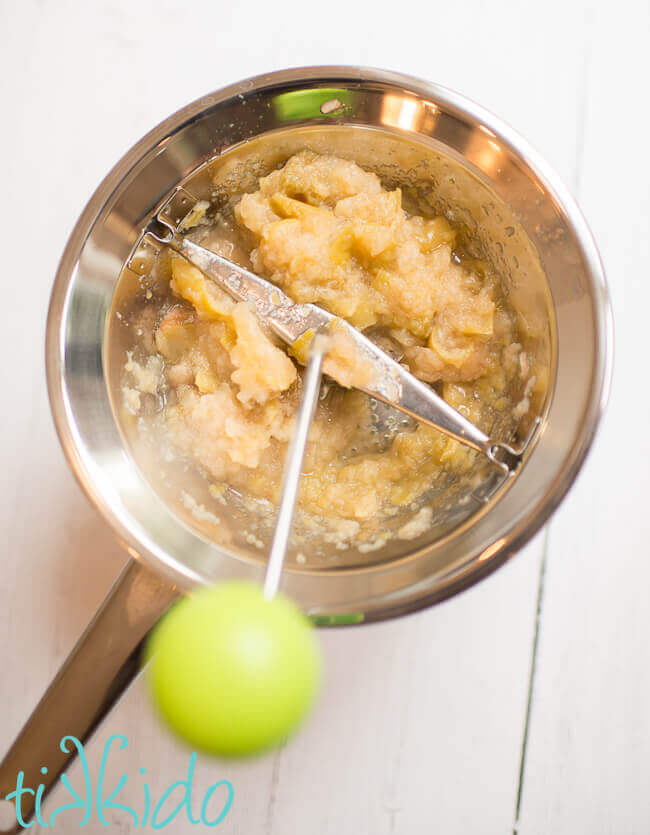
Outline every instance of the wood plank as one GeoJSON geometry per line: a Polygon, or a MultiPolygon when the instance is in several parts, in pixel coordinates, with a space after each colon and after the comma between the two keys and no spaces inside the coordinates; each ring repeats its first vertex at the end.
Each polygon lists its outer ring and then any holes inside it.
{"type": "MultiPolygon", "coordinates": [[[[580,90],[584,7],[551,0],[542,15],[504,1],[415,8],[372,27],[367,6],[334,0],[324,16],[294,1],[286,5],[280,26],[274,5],[195,3],[190,14],[168,0],[90,4],[63,0],[55,6],[26,0],[7,8],[1,78],[4,112],[11,115],[13,132],[0,138],[8,164],[4,176],[7,199],[0,206],[2,229],[11,229],[14,245],[3,252],[4,275],[21,277],[5,288],[10,303],[2,317],[1,346],[20,361],[20,374],[11,362],[0,366],[4,391],[13,391],[16,412],[0,411],[3,463],[0,523],[6,535],[0,603],[1,662],[4,710],[0,718],[0,746],[7,745],[87,621],[123,560],[108,531],[79,493],[59,451],[49,417],[42,368],[43,326],[52,276],[69,231],[91,191],[120,155],[155,123],[196,96],[243,77],[287,65],[341,63],[386,66],[436,80],[467,93],[515,124],[567,177],[571,175],[579,138],[574,117],[580,90]]],[[[225,775],[235,784],[235,804],[222,830],[233,833],[393,833],[466,832],[502,832],[510,828],[515,802],[532,641],[541,543],[539,539],[510,565],[478,587],[436,609],[388,624],[323,634],[328,674],[323,700],[303,733],[278,756],[236,765],[199,760],[197,788],[225,775]]],[[[124,803],[140,804],[139,766],[145,766],[154,797],[186,772],[187,752],[160,730],[149,710],[142,685],[138,682],[116,709],[88,749],[94,771],[109,733],[126,733],[131,745],[110,764],[111,778],[125,771],[137,778],[123,790],[124,803]]],[[[123,814],[112,824],[117,833],[131,831],[123,814]]],[[[91,834],[106,831],[95,821],[84,830],[91,834]]],[[[179,825],[173,832],[195,831],[179,825]]]]}
{"type": "Polygon", "coordinates": [[[473,831],[480,820],[482,832],[505,832],[510,828],[515,801],[534,621],[534,606],[542,541],[540,537],[510,564],[488,580],[451,601],[398,622],[365,628],[357,634],[343,631],[324,635],[329,675],[323,701],[311,725],[281,754],[272,835],[307,831],[330,835],[352,835],[358,832],[420,834],[433,832],[458,833],[473,831]]]}
{"type": "MultiPolygon", "coordinates": [[[[530,603],[536,591],[542,542],[541,537],[494,576],[455,599],[430,610],[386,624],[322,632],[327,678],[320,702],[301,733],[279,753],[241,764],[199,757],[194,784],[195,811],[207,787],[218,779],[230,779],[234,789],[233,807],[219,828],[226,833],[264,832],[273,835],[313,832],[322,835],[385,835],[391,833],[468,832],[479,819],[485,832],[504,832],[510,828],[516,797],[522,728],[528,689],[528,668],[535,615],[530,603]]],[[[148,782],[154,802],[173,780],[182,779],[187,772],[189,752],[161,730],[151,712],[143,681],[139,680],[108,718],[88,748],[88,759],[96,776],[106,740],[114,733],[126,735],[130,744],[125,751],[114,750],[108,761],[106,786],[114,787],[123,772],[130,776],[119,800],[138,811],[143,809],[143,781],[148,782]],[[137,770],[142,766],[148,771],[143,778],[137,770]]],[[[128,813],[117,811],[106,817],[123,832],[131,832],[128,813]]],[[[182,816],[172,830],[181,835],[195,830],[182,816]]],[[[58,788],[51,797],[50,809],[65,801],[66,793],[58,788]]],[[[94,817],[84,830],[94,835],[105,830],[94,817]]],[[[69,771],[74,786],[83,785],[78,764],[69,771]]]]}
{"type": "Polygon", "coordinates": [[[608,413],[591,458],[572,493],[551,524],[541,632],[519,830],[520,835],[554,832],[622,833],[640,835],[650,830],[650,794],[647,783],[647,763],[650,756],[650,677],[647,648],[649,626],[648,589],[650,582],[650,518],[646,507],[650,488],[650,395],[646,381],[645,362],[648,325],[650,254],[650,164],[646,148],[650,125],[650,114],[638,95],[650,74],[647,44],[650,31],[650,12],[647,3],[635,2],[620,8],[602,5],[594,29],[590,53],[579,198],[602,252],[613,298],[616,329],[616,369],[608,413]]]}

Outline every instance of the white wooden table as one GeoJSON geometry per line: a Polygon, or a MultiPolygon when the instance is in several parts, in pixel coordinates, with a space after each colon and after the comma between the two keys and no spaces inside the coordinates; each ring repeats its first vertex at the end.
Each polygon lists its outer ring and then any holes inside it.
{"type": "MultiPolygon", "coordinates": [[[[125,561],[105,524],[86,503],[62,459],[49,416],[43,369],[44,325],[50,286],[65,240],[90,193],[122,153],[160,119],[199,95],[246,76],[285,66],[322,63],[375,65],[405,71],[457,88],[509,121],[543,153],[574,190],[598,241],[608,273],[617,323],[617,365],[609,413],[586,468],[547,530],[506,567],[470,591],[434,609],[383,625],[324,633],[327,679],[323,697],[304,732],[280,753],[246,765],[199,760],[196,789],[227,777],[235,788],[234,804],[219,831],[243,835],[418,835],[426,833],[644,835],[650,831],[650,511],[650,401],[647,364],[650,296],[650,170],[648,101],[650,12],[647,0],[601,3],[548,0],[542,4],[471,0],[456,4],[402,2],[391,7],[333,0],[325,4],[250,2],[41,2],[0,3],[0,77],[4,198],[1,203],[3,304],[0,321],[2,573],[0,589],[0,749],[7,747],[125,561]]],[[[158,727],[137,682],[94,738],[87,755],[95,770],[109,734],[127,734],[130,748],[115,755],[109,772],[131,774],[122,801],[141,808],[143,778],[156,796],[187,771],[187,753],[158,727]]],[[[131,833],[128,816],[115,812],[108,832],[131,833]]],[[[168,827],[174,834],[198,831],[187,823],[168,827]]],[[[85,832],[107,832],[94,817],[85,832]]]]}

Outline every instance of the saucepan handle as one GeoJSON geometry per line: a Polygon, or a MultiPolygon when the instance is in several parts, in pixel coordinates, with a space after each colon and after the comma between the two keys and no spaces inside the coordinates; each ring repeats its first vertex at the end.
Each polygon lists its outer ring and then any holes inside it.
{"type": "MultiPolygon", "coordinates": [[[[15,790],[19,771],[24,773],[23,784],[34,789],[43,784],[42,799],[54,785],[63,771],[77,752],[73,744],[60,745],[62,738],[72,736],[84,743],[138,673],[142,643],[151,629],[180,594],[178,589],[135,560],[130,560],[117,579],[109,593],[0,764],[0,801],[15,790]]],[[[26,823],[34,815],[35,798],[34,794],[23,794],[21,798],[22,817],[26,823]]],[[[24,831],[17,819],[7,830],[0,827],[2,833],[16,833],[24,831]]]]}

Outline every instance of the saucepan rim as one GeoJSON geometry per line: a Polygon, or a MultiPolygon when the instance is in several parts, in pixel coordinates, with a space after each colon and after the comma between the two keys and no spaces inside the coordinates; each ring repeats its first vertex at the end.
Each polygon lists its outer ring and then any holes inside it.
{"type": "Polygon", "coordinates": [[[447,109],[486,127],[526,165],[561,209],[576,239],[589,281],[595,336],[593,371],[581,435],[541,501],[513,525],[506,544],[484,561],[477,561],[442,587],[426,590],[421,596],[395,600],[365,613],[364,622],[400,615],[435,603],[473,584],[500,566],[537,532],[559,504],[575,479],[591,446],[608,397],[613,365],[613,322],[604,272],[594,240],[576,203],[557,175],[530,145],[507,124],[464,96],[435,84],[406,75],[375,69],[346,66],[320,66],[283,70],[247,79],[197,99],[159,124],[130,149],[107,175],[90,199],[71,234],[61,259],[53,286],[48,317],[45,355],[50,402],[57,433],[69,464],[84,491],[113,528],[131,555],[141,559],[183,588],[206,581],[191,569],[180,571],[156,554],[155,544],[129,529],[106,500],[83,454],[78,430],[66,387],[64,345],[67,322],[67,298],[85,242],[101,212],[132,169],[148,154],[183,125],[221,102],[272,86],[314,83],[329,79],[361,84],[377,82],[392,85],[406,92],[429,97],[447,109]]]}

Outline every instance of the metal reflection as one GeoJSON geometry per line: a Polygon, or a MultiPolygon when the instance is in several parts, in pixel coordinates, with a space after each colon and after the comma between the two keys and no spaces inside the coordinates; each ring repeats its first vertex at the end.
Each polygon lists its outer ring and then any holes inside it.
{"type": "Polygon", "coordinates": [[[413,132],[417,131],[429,133],[433,130],[438,114],[438,107],[430,102],[397,95],[387,94],[383,97],[379,120],[381,124],[413,132]]]}
{"type": "Polygon", "coordinates": [[[294,90],[276,95],[272,104],[275,117],[281,122],[292,121],[306,119],[340,116],[347,112],[353,112],[355,97],[354,91],[344,88],[335,88],[317,87],[317,88],[294,90]]]}
{"type": "Polygon", "coordinates": [[[470,135],[469,140],[464,150],[466,158],[482,171],[486,174],[492,177],[496,175],[503,166],[503,152],[499,144],[494,139],[488,138],[477,132],[470,135]]]}
{"type": "Polygon", "coordinates": [[[478,558],[478,561],[486,561],[499,552],[506,542],[506,538],[500,538],[495,542],[484,550],[478,558]]]}

